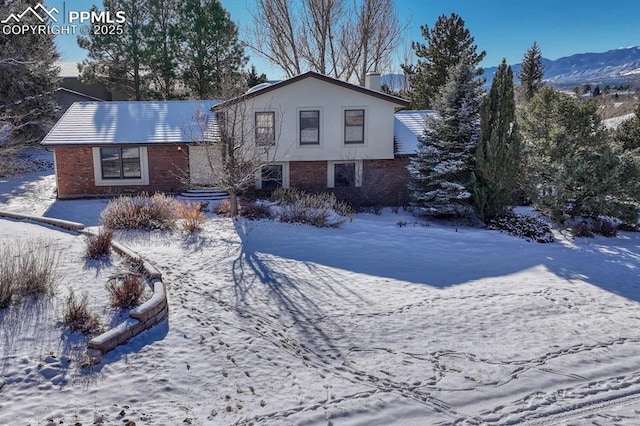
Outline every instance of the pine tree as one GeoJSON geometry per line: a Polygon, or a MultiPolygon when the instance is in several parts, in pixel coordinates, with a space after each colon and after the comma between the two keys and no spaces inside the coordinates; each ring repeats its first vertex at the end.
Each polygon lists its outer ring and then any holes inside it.
{"type": "MultiPolygon", "coordinates": [[[[87,50],[87,58],[81,64],[81,79],[87,82],[100,82],[104,84],[111,90],[126,93],[135,100],[142,100],[146,95],[144,76],[148,70],[146,58],[146,40],[143,29],[148,19],[148,5],[146,1],[134,0],[104,0],[104,10],[109,11],[123,11],[126,15],[126,23],[121,25],[122,35],[115,32],[92,32],[88,37],[78,36],[78,46],[87,50]]],[[[98,13],[97,7],[93,6],[90,11],[98,13]]]]}
{"type": "Polygon", "coordinates": [[[477,71],[464,55],[459,64],[451,69],[446,83],[433,102],[438,118],[427,117],[425,135],[419,139],[417,154],[411,161],[408,168],[413,179],[411,185],[413,204],[421,209],[426,215],[450,217],[467,215],[470,211],[469,203],[471,196],[470,185],[476,147],[480,133],[479,116],[481,93],[476,80],[477,71]]]}
{"type": "Polygon", "coordinates": [[[517,126],[515,114],[515,101],[512,70],[504,58],[494,77],[488,97],[484,99],[481,110],[481,137],[476,150],[476,160],[473,185],[474,206],[478,217],[485,222],[504,214],[516,188],[522,147],[517,126]]]}
{"type": "Polygon", "coordinates": [[[615,138],[620,144],[622,149],[626,151],[632,151],[637,152],[640,156],[640,105],[635,109],[635,114],[631,119],[627,120],[620,124],[615,133],[615,138]]]}
{"type": "Polygon", "coordinates": [[[175,88],[178,72],[178,63],[179,41],[181,37],[181,27],[178,23],[180,0],[148,0],[149,18],[143,29],[143,33],[146,40],[145,61],[149,69],[149,77],[153,85],[152,98],[171,99],[177,97],[175,88]]]}
{"type": "Polygon", "coordinates": [[[616,147],[601,121],[595,105],[591,102],[582,102],[549,88],[543,88],[528,104],[519,118],[525,140],[525,169],[528,194],[535,207],[559,222],[576,217],[596,217],[606,215],[630,221],[637,221],[638,181],[638,167],[624,158],[625,152],[616,147]]]}
{"type": "Polygon", "coordinates": [[[544,66],[540,49],[536,42],[534,42],[531,48],[526,53],[522,61],[521,69],[518,74],[518,77],[520,81],[520,91],[526,103],[542,88],[543,84],[544,70],[544,66]]]}
{"type": "Polygon", "coordinates": [[[219,0],[184,0],[181,10],[181,24],[184,35],[181,46],[181,61],[184,67],[182,77],[185,83],[192,91],[192,97],[203,99],[219,98],[246,86],[242,69],[247,61],[242,44],[238,40],[238,28],[231,19],[228,12],[224,9],[219,0]]]}
{"type": "Polygon", "coordinates": [[[263,74],[258,75],[255,65],[251,65],[250,71],[246,73],[247,84],[248,88],[250,88],[260,84],[263,83],[267,82],[267,78],[266,74],[262,73],[263,74]]]}
{"type": "MultiPolygon", "coordinates": [[[[49,129],[58,112],[54,97],[54,91],[57,86],[59,69],[56,63],[59,57],[53,34],[35,34],[28,32],[22,34],[0,34],[0,147],[9,141],[15,144],[23,144],[39,142],[49,129]]],[[[7,17],[11,13],[18,13],[30,6],[34,6],[38,3],[34,1],[19,0],[12,2],[0,2],[0,16],[7,17]]],[[[36,25],[42,23],[30,14],[23,16],[21,23],[36,25]]]]}
{"type": "MultiPolygon", "coordinates": [[[[422,35],[427,43],[412,42],[412,48],[418,58],[416,66],[402,65],[405,72],[410,75],[411,91],[411,108],[416,109],[427,109],[432,107],[434,99],[441,87],[445,85],[449,70],[458,64],[464,55],[474,72],[474,77],[482,75],[483,69],[477,67],[486,55],[485,50],[477,54],[477,47],[474,43],[474,39],[470,34],[469,30],[465,28],[464,20],[453,12],[449,17],[443,15],[438,18],[432,30],[426,25],[421,26],[422,35]]],[[[484,82],[478,79],[477,84],[481,86],[484,82]]]]}

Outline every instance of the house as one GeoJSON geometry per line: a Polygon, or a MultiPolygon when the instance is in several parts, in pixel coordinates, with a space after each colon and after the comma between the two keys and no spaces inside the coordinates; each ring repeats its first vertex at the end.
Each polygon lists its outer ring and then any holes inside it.
{"type": "Polygon", "coordinates": [[[198,101],[75,103],[64,115],[41,143],[54,150],[58,196],[64,198],[110,195],[125,193],[162,191],[176,193],[193,186],[204,185],[216,186],[215,176],[210,173],[212,161],[208,160],[202,141],[214,139],[219,132],[220,120],[231,110],[241,110],[248,143],[267,149],[269,163],[255,174],[256,190],[272,189],[277,186],[294,187],[310,191],[332,191],[340,198],[359,204],[394,204],[407,202],[408,157],[415,149],[417,130],[410,130],[405,123],[409,116],[418,121],[422,111],[394,113],[408,106],[408,101],[380,92],[380,75],[374,74],[367,76],[367,87],[358,86],[313,72],[308,72],[281,82],[256,86],[242,96],[222,102],[198,101]]]}
{"type": "Polygon", "coordinates": [[[59,83],[59,87],[55,90],[54,95],[57,104],[64,113],[74,102],[91,101],[107,101],[128,100],[129,96],[122,92],[117,90],[110,90],[102,83],[94,83],[88,84],[80,81],[79,76],[78,63],[74,62],[57,62],[60,69],[59,75],[60,79],[59,83]]]}
{"type": "Polygon", "coordinates": [[[210,109],[217,101],[115,101],[111,102],[78,102],[73,104],[58,121],[43,140],[42,145],[54,151],[54,160],[58,198],[74,198],[98,196],[107,196],[145,192],[151,193],[158,192],[177,193],[190,186],[189,177],[189,144],[206,138],[207,120],[210,109]]]}

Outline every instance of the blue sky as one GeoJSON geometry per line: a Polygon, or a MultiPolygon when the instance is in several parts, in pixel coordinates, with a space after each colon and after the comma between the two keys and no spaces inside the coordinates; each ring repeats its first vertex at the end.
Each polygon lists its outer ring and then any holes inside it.
{"type": "MultiPolygon", "coordinates": [[[[537,41],[545,58],[552,59],[584,52],[602,52],[616,48],[640,45],[640,0],[414,0],[395,0],[401,22],[407,24],[406,46],[413,40],[424,41],[420,32],[420,25],[426,24],[432,27],[439,15],[455,12],[463,18],[479,49],[488,52],[482,66],[495,66],[505,57],[510,64],[519,62],[533,41],[537,41]]],[[[251,11],[256,7],[253,0],[222,0],[223,5],[243,32],[252,25],[251,11]]],[[[78,61],[84,58],[84,51],[78,47],[74,36],[59,36],[58,44],[64,61],[78,61]]],[[[270,79],[282,78],[281,71],[253,54],[249,62],[255,64],[260,72],[265,72],[270,79]]],[[[65,0],[66,10],[88,10],[92,2],[85,0],[65,0]]],[[[61,11],[63,0],[47,0],[48,7],[57,6],[61,11]]],[[[398,53],[398,61],[402,60],[402,48],[398,53]]]]}

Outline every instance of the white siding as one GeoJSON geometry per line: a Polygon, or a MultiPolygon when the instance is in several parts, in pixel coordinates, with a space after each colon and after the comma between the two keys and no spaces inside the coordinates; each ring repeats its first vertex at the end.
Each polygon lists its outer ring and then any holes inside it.
{"type": "Polygon", "coordinates": [[[276,131],[277,149],[272,158],[276,161],[320,161],[362,159],[390,159],[394,158],[393,145],[393,136],[395,104],[373,96],[313,78],[307,78],[247,100],[246,111],[252,118],[255,111],[274,111],[276,116],[276,131]],[[300,145],[299,112],[302,110],[320,110],[320,143],[316,145],[300,145]],[[344,144],[344,113],[346,109],[365,109],[364,130],[364,144],[344,144]]]}

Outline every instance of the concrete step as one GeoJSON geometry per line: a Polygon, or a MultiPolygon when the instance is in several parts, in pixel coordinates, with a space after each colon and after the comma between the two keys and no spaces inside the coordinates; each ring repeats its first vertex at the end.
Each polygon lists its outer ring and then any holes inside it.
{"type": "Polygon", "coordinates": [[[229,198],[229,195],[226,191],[214,189],[191,189],[183,192],[179,195],[185,199],[200,200],[212,200],[210,201],[224,200],[229,198]]]}

